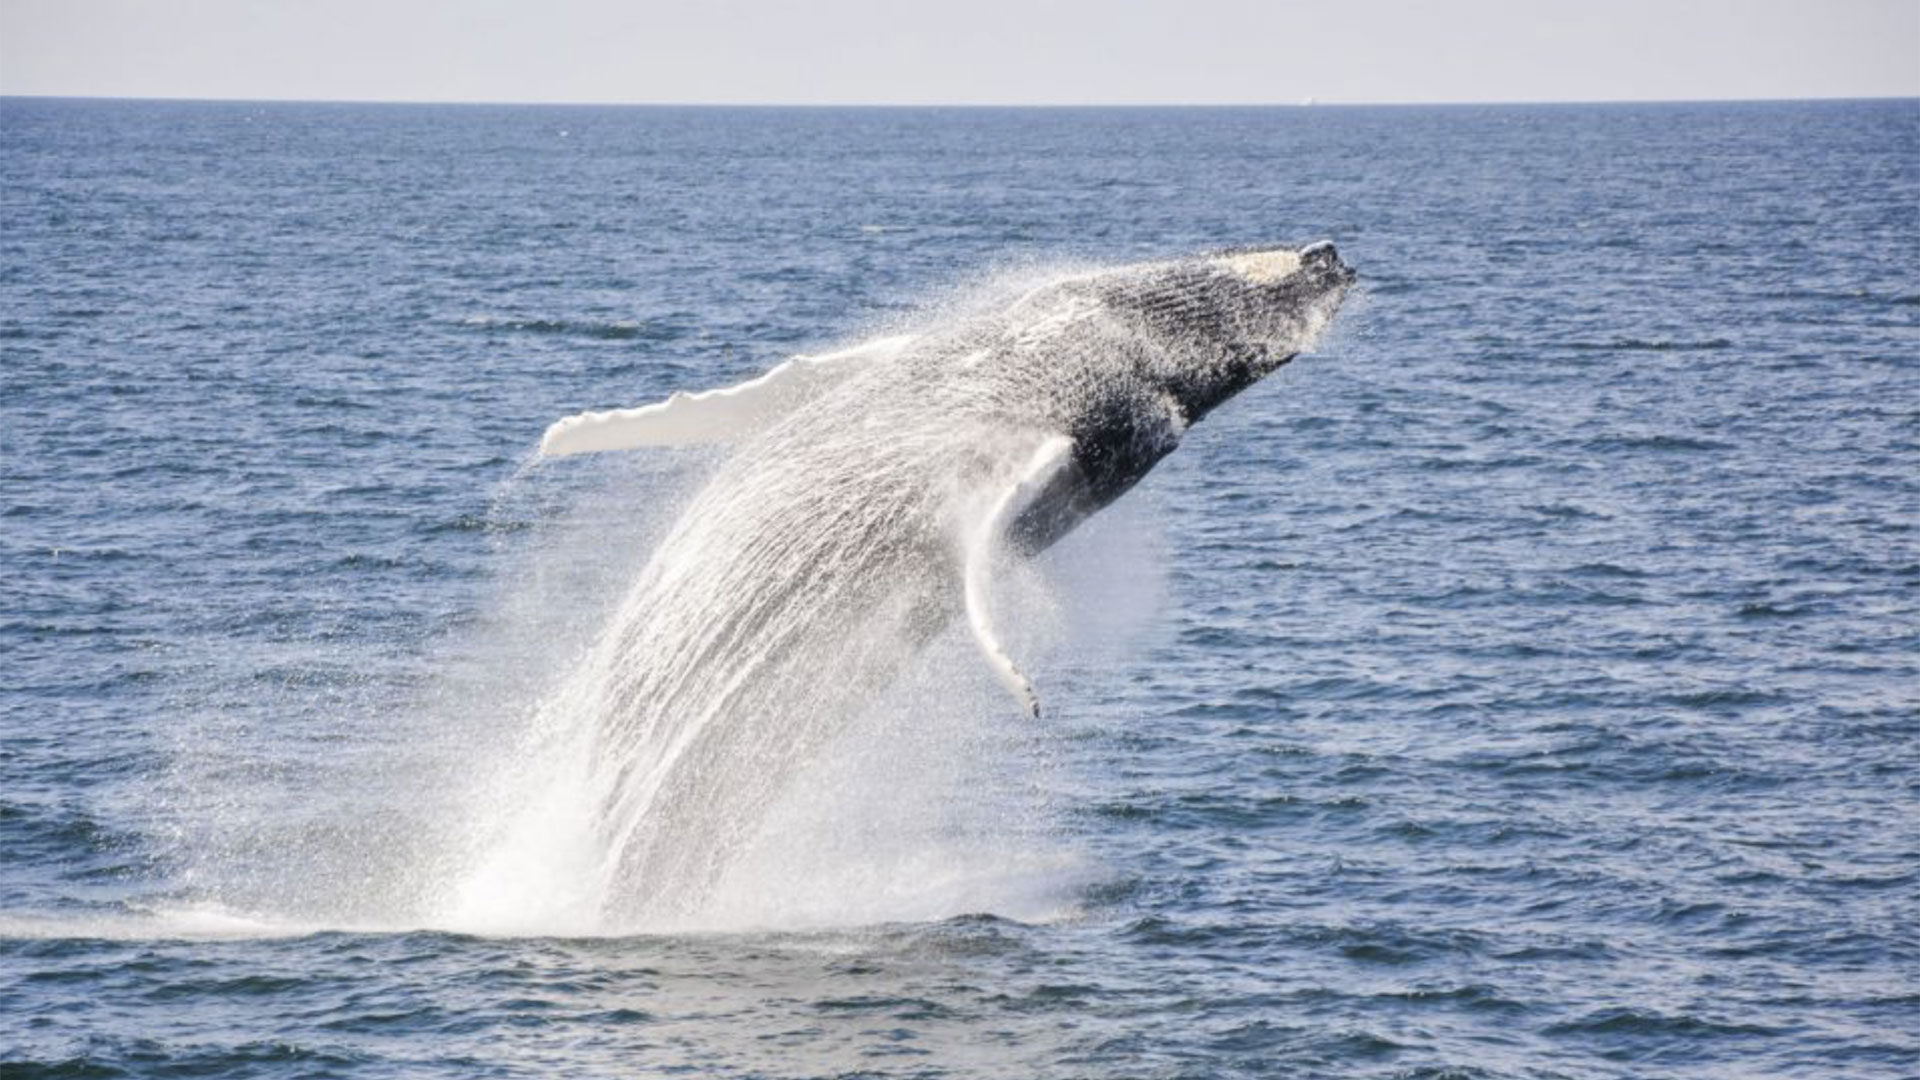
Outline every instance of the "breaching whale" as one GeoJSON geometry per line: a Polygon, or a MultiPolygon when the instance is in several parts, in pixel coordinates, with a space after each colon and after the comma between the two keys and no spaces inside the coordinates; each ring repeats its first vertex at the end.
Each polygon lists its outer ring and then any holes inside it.
{"type": "Polygon", "coordinates": [[[732,450],[659,544],[555,707],[593,724],[587,767],[600,844],[591,887],[610,918],[686,916],[752,834],[788,763],[811,752],[893,675],[907,655],[961,617],[999,679],[1037,716],[1040,698],[996,634],[988,584],[1000,559],[1037,554],[1133,486],[1209,411],[1313,345],[1355,278],[1328,242],[1303,247],[1243,249],[1065,275],[973,315],[828,354],[797,357],[742,385],[674,396],[640,408],[578,414],[552,424],[540,442],[543,456],[702,442],[732,443],[732,450]]]}

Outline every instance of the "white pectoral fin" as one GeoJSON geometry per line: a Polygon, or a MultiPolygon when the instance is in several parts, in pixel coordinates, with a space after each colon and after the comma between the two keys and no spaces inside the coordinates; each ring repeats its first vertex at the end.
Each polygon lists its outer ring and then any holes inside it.
{"type": "Polygon", "coordinates": [[[895,356],[912,338],[905,335],[878,339],[835,353],[796,356],[758,377],[733,386],[692,393],[677,392],[665,400],[637,408],[586,412],[563,418],[549,426],[541,439],[540,455],[548,457],[597,451],[729,441],[768,425],[860,365],[858,361],[895,356]]]}
{"type": "Polygon", "coordinates": [[[972,635],[1003,684],[1014,694],[1030,717],[1039,717],[1039,700],[1030,680],[1008,655],[995,632],[990,611],[990,586],[994,560],[1009,524],[1071,463],[1073,442],[1062,434],[1048,437],[1033,453],[1009,487],[995,501],[968,544],[964,572],[964,594],[966,614],[972,635]]]}

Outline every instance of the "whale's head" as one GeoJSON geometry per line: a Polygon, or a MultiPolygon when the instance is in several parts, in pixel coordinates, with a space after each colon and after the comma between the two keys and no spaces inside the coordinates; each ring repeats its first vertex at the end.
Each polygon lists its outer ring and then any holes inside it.
{"type": "Polygon", "coordinates": [[[1099,357],[1093,366],[1099,377],[1077,382],[1066,424],[1073,448],[1072,480],[1060,493],[1038,499],[1013,532],[1027,550],[1040,550],[1089,514],[1126,492],[1179,443],[1188,426],[1315,343],[1332,320],[1355,276],[1328,242],[1305,246],[1239,249],[1127,267],[1075,279],[1050,292],[1032,294],[1035,311],[1064,310],[1098,314],[1090,321],[1105,328],[1081,354],[1099,357]]]}
{"type": "Polygon", "coordinates": [[[1224,329],[1241,342],[1289,356],[1310,348],[1327,326],[1356,275],[1339,257],[1331,242],[1323,241],[1300,248],[1277,247],[1226,251],[1197,260],[1213,279],[1208,285],[1219,295],[1224,329]]]}
{"type": "Polygon", "coordinates": [[[1132,313],[1163,346],[1156,350],[1152,377],[1179,405],[1185,421],[1190,423],[1316,343],[1329,324],[1356,276],[1327,241],[1300,247],[1239,248],[1143,267],[1118,284],[1111,302],[1120,310],[1132,313]]]}

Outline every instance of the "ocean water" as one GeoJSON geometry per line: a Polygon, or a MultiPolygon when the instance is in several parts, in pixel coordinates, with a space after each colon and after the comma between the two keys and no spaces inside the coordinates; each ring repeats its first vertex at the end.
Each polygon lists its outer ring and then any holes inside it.
{"type": "Polygon", "coordinates": [[[1412,1077],[1916,1077],[1920,1052],[1920,103],[1150,110],[522,108],[5,101],[0,120],[0,1074],[39,1076],[1412,1077]],[[1333,239],[1362,281],[1323,345],[1205,419],[1135,492],[1001,586],[1046,713],[1027,721],[963,640],[939,641],[825,750],[770,764],[782,795],[703,918],[672,928],[564,919],[565,874],[476,883],[468,870],[488,807],[512,803],[531,719],[716,459],[716,451],[647,451],[534,464],[531,449],[553,418],[748,378],[788,356],[931,321],[997,282],[1232,245],[1333,239]]]}

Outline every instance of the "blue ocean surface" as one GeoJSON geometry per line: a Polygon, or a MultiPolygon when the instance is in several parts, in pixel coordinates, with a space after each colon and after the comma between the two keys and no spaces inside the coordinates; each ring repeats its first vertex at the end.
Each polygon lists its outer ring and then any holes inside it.
{"type": "Polygon", "coordinates": [[[1920,102],[1278,109],[817,109],[374,106],[0,99],[0,1075],[346,1077],[1910,1078],[1920,1074],[1920,102]],[[1224,247],[1332,239],[1361,281],[1321,346],[1208,416],[1134,492],[1001,586],[1045,713],[1025,719],[963,639],[938,642],[827,748],[764,764],[781,792],[703,922],[663,928],[568,920],[566,874],[475,879],[488,806],[508,805],[567,672],[723,450],[664,449],[535,462],[539,434],[557,417],[741,381],[788,358],[931,322],[997,283],[1224,247]]]}

